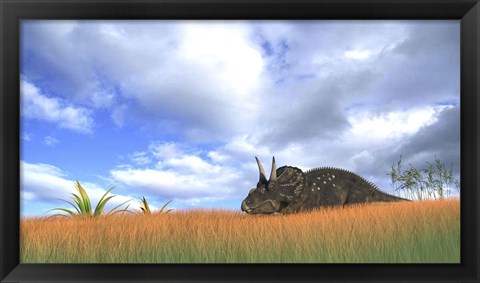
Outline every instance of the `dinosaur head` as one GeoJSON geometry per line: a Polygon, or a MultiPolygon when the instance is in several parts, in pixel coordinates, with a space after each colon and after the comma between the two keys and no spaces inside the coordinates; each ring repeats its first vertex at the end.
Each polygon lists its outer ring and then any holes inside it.
{"type": "Polygon", "coordinates": [[[297,168],[284,166],[278,169],[276,167],[275,159],[273,156],[270,178],[267,180],[265,172],[261,162],[256,158],[260,176],[256,188],[252,188],[247,196],[242,203],[241,208],[244,211],[249,214],[271,214],[277,212],[281,213],[285,212],[286,208],[297,200],[303,188],[303,172],[297,168]]]}

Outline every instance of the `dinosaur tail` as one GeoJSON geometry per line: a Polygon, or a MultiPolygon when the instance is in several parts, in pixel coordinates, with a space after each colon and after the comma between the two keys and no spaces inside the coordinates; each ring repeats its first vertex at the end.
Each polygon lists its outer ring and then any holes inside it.
{"type": "Polygon", "coordinates": [[[389,194],[379,190],[375,197],[375,201],[389,202],[408,201],[412,201],[409,199],[404,198],[389,194]]]}

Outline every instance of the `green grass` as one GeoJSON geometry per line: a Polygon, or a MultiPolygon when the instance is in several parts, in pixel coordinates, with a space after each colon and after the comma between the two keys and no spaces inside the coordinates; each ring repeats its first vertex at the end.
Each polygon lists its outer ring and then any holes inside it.
{"type": "Polygon", "coordinates": [[[251,216],[239,212],[215,210],[177,211],[170,213],[153,213],[149,215],[120,215],[90,219],[63,218],[59,219],[32,218],[21,220],[21,263],[258,263],[460,263],[460,203],[458,199],[432,201],[408,202],[354,206],[342,208],[329,208],[307,213],[271,216],[251,216]]]}

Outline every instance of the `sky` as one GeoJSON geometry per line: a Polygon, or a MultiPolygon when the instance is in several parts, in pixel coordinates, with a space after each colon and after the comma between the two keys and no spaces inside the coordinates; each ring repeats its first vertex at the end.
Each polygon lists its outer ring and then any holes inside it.
{"type": "Polygon", "coordinates": [[[21,20],[20,92],[21,106],[21,216],[44,215],[50,208],[70,206],[59,199],[69,199],[76,179],[84,186],[95,204],[106,190],[117,184],[110,207],[130,199],[132,208],[138,208],[138,199],[145,196],[154,209],[171,200],[169,207],[180,209],[199,208],[223,208],[239,210],[241,202],[258,181],[257,155],[269,173],[273,155],[278,167],[286,165],[307,169],[324,166],[339,167],[355,172],[389,193],[393,192],[388,173],[401,154],[403,163],[421,167],[437,157],[447,165],[452,164],[457,178],[460,171],[460,21],[457,21],[108,21],[21,20]]]}

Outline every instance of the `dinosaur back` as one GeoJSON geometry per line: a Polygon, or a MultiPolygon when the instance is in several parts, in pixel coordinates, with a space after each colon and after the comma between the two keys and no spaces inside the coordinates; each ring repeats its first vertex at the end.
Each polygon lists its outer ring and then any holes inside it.
{"type": "Polygon", "coordinates": [[[305,198],[305,207],[312,207],[338,205],[373,202],[378,201],[398,201],[405,200],[382,191],[373,183],[354,173],[343,169],[328,167],[322,167],[309,170],[305,173],[306,179],[305,198]]]}

